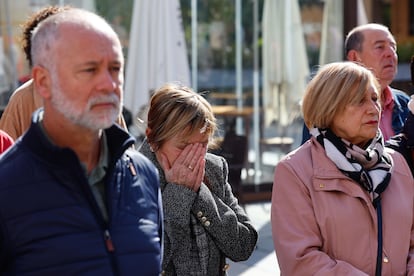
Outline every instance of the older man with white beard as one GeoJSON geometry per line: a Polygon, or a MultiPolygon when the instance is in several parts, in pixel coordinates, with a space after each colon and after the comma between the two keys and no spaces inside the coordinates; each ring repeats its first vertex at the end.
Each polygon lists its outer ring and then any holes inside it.
{"type": "Polygon", "coordinates": [[[121,111],[124,60],[119,39],[108,23],[98,15],[79,9],[71,9],[51,16],[40,23],[33,33],[32,40],[33,65],[32,72],[34,87],[43,99],[43,107],[34,114],[30,128],[17,142],[12,149],[0,157],[0,273],[18,275],[26,274],[47,275],[159,275],[162,255],[162,213],[158,174],[154,166],[143,156],[130,148],[135,139],[114,123],[121,111]]]}

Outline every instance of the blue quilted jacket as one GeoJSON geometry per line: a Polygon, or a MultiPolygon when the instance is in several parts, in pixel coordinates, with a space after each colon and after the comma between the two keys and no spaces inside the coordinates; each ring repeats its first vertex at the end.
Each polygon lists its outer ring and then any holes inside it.
{"type": "Polygon", "coordinates": [[[87,178],[75,153],[71,149],[55,147],[46,139],[37,121],[40,112],[36,112],[30,129],[9,151],[0,157],[0,275],[40,275],[44,276],[83,275],[157,275],[161,272],[162,250],[162,208],[157,170],[148,160],[135,150],[128,149],[135,140],[117,126],[105,130],[109,149],[110,163],[105,181],[109,219],[105,222],[89,186],[87,178]]]}

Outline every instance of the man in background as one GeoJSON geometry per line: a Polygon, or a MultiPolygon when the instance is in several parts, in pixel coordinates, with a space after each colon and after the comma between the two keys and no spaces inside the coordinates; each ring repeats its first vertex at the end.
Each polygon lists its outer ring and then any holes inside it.
{"type": "MultiPolygon", "coordinates": [[[[397,45],[395,39],[387,27],[383,25],[374,23],[370,23],[363,25],[357,26],[349,32],[345,40],[345,51],[346,59],[350,61],[356,62],[372,70],[381,85],[381,103],[382,109],[380,123],[380,128],[385,140],[399,133],[403,130],[404,124],[409,111],[407,105],[410,98],[407,94],[400,90],[395,89],[390,86],[397,73],[398,62],[397,49],[397,45]]],[[[302,141],[302,145],[310,137],[308,129],[304,125],[302,141]]]]}

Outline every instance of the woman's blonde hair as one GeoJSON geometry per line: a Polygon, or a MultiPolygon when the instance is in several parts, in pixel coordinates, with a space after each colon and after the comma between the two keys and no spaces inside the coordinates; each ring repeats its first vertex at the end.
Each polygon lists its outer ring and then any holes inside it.
{"type": "Polygon", "coordinates": [[[205,134],[209,139],[209,147],[214,145],[213,137],[217,127],[215,118],[211,106],[204,97],[187,87],[181,85],[169,83],[163,86],[156,91],[151,98],[147,124],[150,130],[147,134],[147,140],[155,151],[166,141],[179,133],[183,137],[188,137],[196,132],[205,134]]]}
{"type": "Polygon", "coordinates": [[[308,128],[330,128],[336,114],[342,113],[347,105],[359,103],[364,97],[365,93],[369,86],[373,85],[378,94],[380,90],[380,85],[372,72],[366,68],[353,62],[336,62],[322,66],[316,75],[309,83],[306,89],[302,104],[302,111],[305,123],[308,128]]]}

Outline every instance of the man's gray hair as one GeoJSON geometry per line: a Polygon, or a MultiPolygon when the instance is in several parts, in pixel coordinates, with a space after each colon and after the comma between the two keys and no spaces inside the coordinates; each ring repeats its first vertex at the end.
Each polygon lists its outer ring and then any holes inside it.
{"type": "Polygon", "coordinates": [[[55,56],[54,48],[57,41],[64,35],[59,30],[62,23],[73,24],[85,29],[92,29],[102,33],[116,37],[119,42],[119,39],[115,32],[108,22],[102,17],[96,14],[86,10],[76,8],[72,8],[53,15],[41,22],[39,24],[33,31],[31,42],[31,50],[33,62],[33,65],[39,65],[52,68],[56,62],[54,62],[56,57],[55,56]]]}

